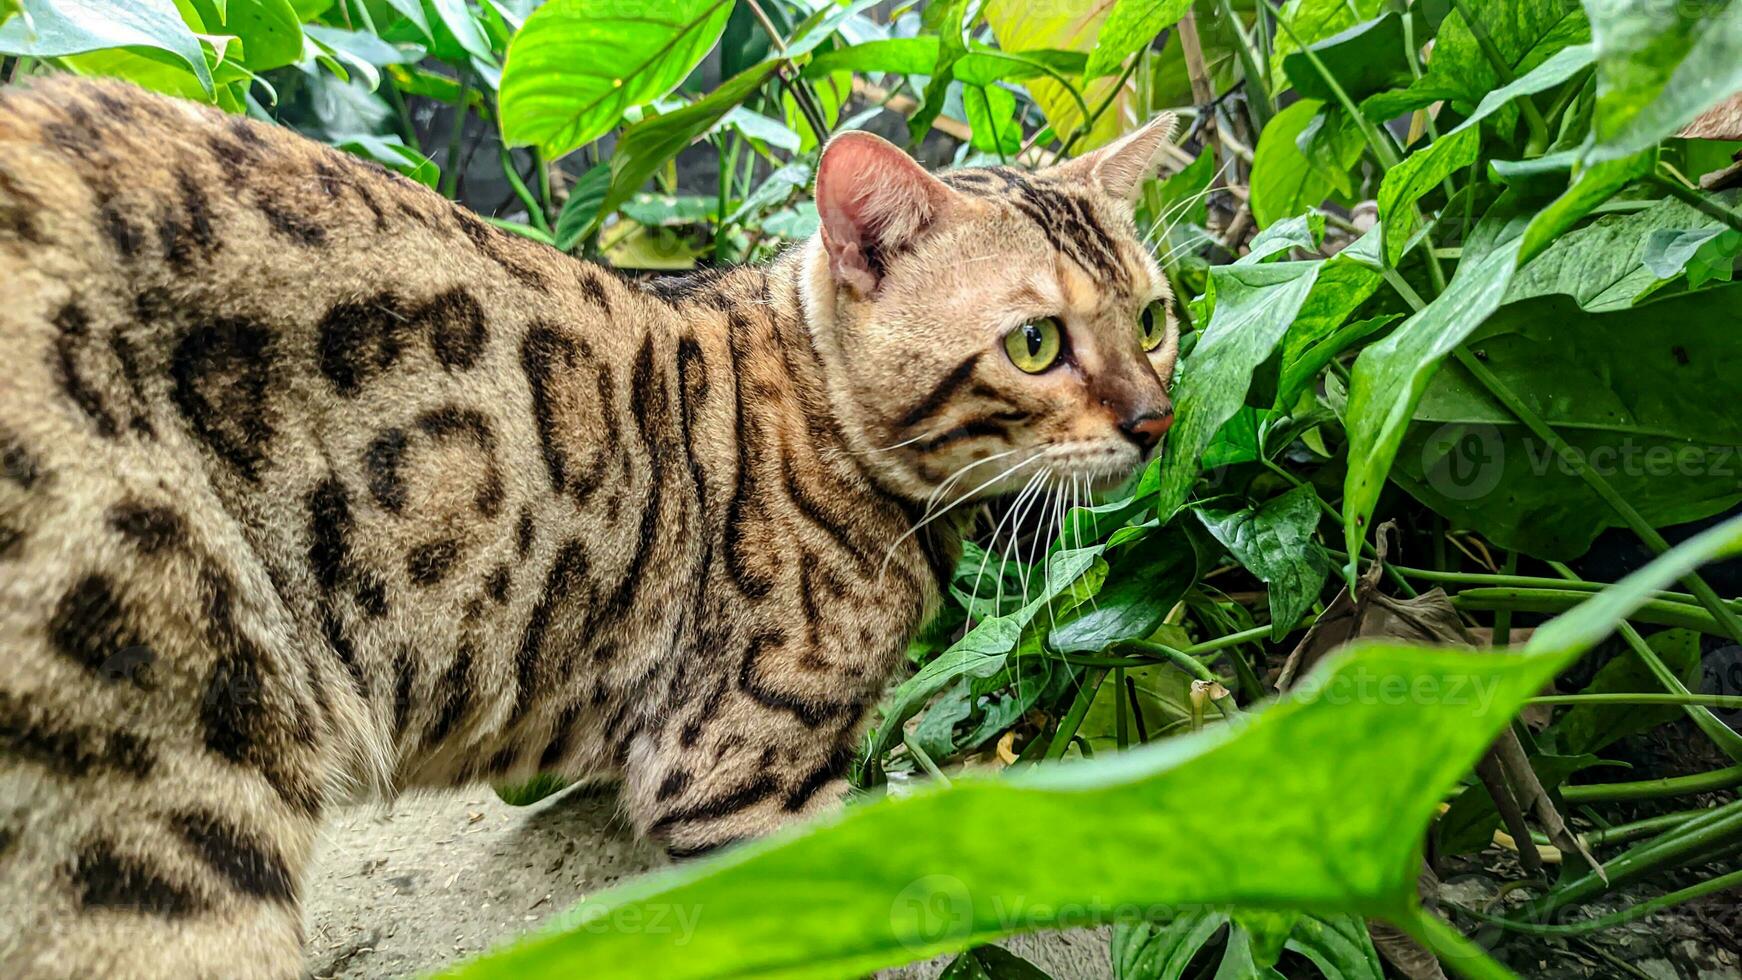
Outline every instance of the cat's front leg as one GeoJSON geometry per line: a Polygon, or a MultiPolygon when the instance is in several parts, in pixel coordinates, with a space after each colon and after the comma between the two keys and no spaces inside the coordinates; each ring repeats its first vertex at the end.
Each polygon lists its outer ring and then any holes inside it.
{"type": "Polygon", "coordinates": [[[665,726],[658,738],[642,740],[628,758],[624,797],[638,830],[662,845],[673,858],[684,859],[769,833],[784,825],[838,807],[848,790],[846,776],[860,744],[859,711],[825,720],[747,701],[720,709],[713,717],[695,717],[665,726]]]}

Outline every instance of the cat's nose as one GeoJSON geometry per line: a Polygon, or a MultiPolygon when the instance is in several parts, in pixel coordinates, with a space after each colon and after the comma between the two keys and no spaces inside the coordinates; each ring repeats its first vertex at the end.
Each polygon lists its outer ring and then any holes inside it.
{"type": "Polygon", "coordinates": [[[1154,448],[1174,422],[1173,412],[1170,408],[1159,411],[1152,411],[1132,417],[1120,423],[1120,430],[1146,453],[1154,448]]]}

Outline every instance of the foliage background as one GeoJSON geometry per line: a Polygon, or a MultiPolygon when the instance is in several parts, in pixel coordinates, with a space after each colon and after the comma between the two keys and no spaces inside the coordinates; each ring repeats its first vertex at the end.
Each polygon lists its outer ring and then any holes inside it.
{"type": "Polygon", "coordinates": [[[1708,897],[1742,882],[1742,735],[1742,576],[1701,562],[1736,551],[1742,484],[1742,412],[1737,411],[1742,104],[1742,5],[1719,0],[935,0],[924,3],[793,0],[0,0],[0,71],[8,83],[56,70],[112,76],[279,123],[412,176],[518,233],[637,273],[761,259],[816,229],[806,190],[826,135],[866,127],[908,145],[928,165],[1040,164],[1099,146],[1166,108],[1189,122],[1164,176],[1145,188],[1137,219],[1174,283],[1186,336],[1168,452],[1124,492],[1099,500],[1043,477],[1015,500],[962,515],[971,536],[944,614],[911,644],[912,669],[883,704],[854,775],[868,798],[844,817],[656,878],[573,911],[574,926],[475,965],[474,975],[556,975],[591,968],[659,975],[841,975],[954,949],[951,977],[1035,975],[989,941],[1012,930],[1116,922],[1111,961],[1119,977],[1438,975],[1431,953],[1469,976],[1507,975],[1482,949],[1532,971],[1549,956],[1600,964],[1587,975],[1640,972],[1611,950],[1615,928],[1644,915],[1700,916],[1715,948],[1738,943],[1734,902],[1708,897]],[[583,927],[589,918],[681,899],[713,909],[692,948],[583,927]],[[1486,910],[1441,904],[1434,874],[1473,876],[1490,885],[1486,910]],[[1435,648],[1493,644],[1506,656],[1435,648]]]}

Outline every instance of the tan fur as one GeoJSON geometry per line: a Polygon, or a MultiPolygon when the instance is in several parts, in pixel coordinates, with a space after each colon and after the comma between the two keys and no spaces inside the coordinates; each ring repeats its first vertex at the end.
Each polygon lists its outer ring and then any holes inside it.
{"type": "MultiPolygon", "coordinates": [[[[57,81],[0,93],[0,462],[0,976],[297,976],[300,966],[299,881],[323,808],[344,797],[550,772],[620,780],[631,820],[678,855],[718,846],[834,805],[868,712],[936,598],[956,546],[944,533],[907,534],[944,480],[1010,449],[1055,473],[1115,481],[1144,456],[1119,426],[1136,412],[1164,413],[1175,344],[1145,357],[1133,337],[1136,312],[1167,289],[1098,169],[1032,176],[1025,197],[989,171],[916,194],[907,169],[862,195],[883,208],[884,250],[851,282],[836,274],[822,236],[772,264],[642,287],[490,227],[421,187],[284,131],[109,83],[57,81]],[[1072,363],[1029,377],[1002,359],[1002,333],[1032,316],[1061,316],[1072,334],[1072,363]],[[1023,419],[928,450],[926,445],[997,403],[1023,419]]],[[[1140,140],[1132,158],[1099,158],[1122,182],[1154,152],[1140,140]]],[[[983,497],[1018,486],[1032,469],[978,488],[983,497]]],[[[830,148],[831,179],[852,180],[830,148]]]]}

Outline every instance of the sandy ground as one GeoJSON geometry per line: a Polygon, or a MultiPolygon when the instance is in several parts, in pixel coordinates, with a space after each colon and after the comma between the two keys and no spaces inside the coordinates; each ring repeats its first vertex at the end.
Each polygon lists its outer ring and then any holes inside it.
{"type": "MultiPolygon", "coordinates": [[[[503,804],[487,786],[456,794],[430,794],[404,798],[390,808],[375,804],[346,809],[329,821],[307,885],[307,965],[314,978],[358,980],[422,975],[500,945],[613,884],[664,863],[658,850],[636,839],[616,816],[615,800],[609,792],[570,791],[525,808],[503,804]]],[[[1060,980],[1097,980],[1110,976],[1104,932],[1017,937],[1004,944],[1060,980]]],[[[882,973],[891,980],[936,977],[941,960],[882,973]]]]}

